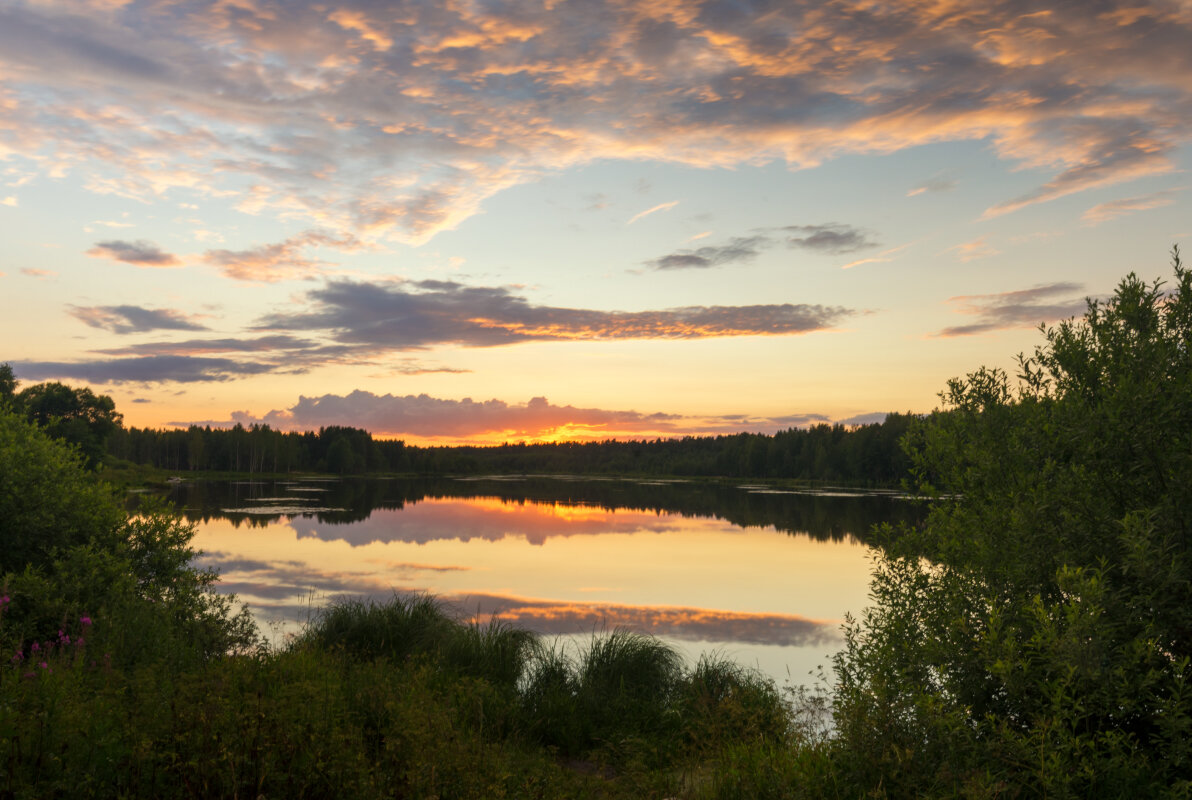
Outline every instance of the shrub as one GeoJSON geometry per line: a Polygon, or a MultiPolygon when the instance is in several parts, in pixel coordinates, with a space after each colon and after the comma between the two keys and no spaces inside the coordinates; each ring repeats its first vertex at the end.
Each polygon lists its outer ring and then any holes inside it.
{"type": "Polygon", "coordinates": [[[847,649],[836,658],[840,684],[835,700],[837,776],[858,793],[874,790],[894,796],[967,794],[1090,797],[1182,795],[1192,790],[1192,755],[1187,738],[1192,716],[1187,686],[1192,653],[1192,344],[1192,279],[1175,252],[1173,289],[1128,275],[1107,302],[1089,301],[1086,316],[1043,330],[1045,342],[1021,362],[1017,388],[1001,371],[984,369],[948,384],[945,405],[907,437],[921,491],[938,496],[923,530],[901,532],[877,560],[872,609],[847,631],[847,649]]]}
{"type": "Polygon", "coordinates": [[[0,574],[48,566],[55,551],[95,541],[100,547],[111,548],[118,539],[125,514],[111,488],[97,481],[83,466],[78,453],[67,445],[52,439],[11,411],[0,408],[0,543],[0,574]]]}

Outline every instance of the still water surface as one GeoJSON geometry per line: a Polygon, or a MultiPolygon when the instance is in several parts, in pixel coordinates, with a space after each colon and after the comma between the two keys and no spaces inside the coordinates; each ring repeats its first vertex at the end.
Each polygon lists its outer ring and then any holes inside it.
{"type": "Polygon", "coordinates": [[[840,622],[866,605],[871,562],[864,540],[873,523],[917,519],[919,507],[895,495],[781,491],[753,485],[549,477],[503,478],[401,480],[397,479],[188,482],[174,488],[171,498],[198,527],[195,545],[204,551],[203,563],[220,569],[223,587],[247,601],[264,628],[284,637],[330,598],[347,595],[387,598],[394,592],[430,592],[483,619],[497,615],[529,630],[582,642],[595,630],[623,626],[661,636],[692,658],[712,649],[761,668],[779,681],[802,683],[840,647],[840,622]]]}

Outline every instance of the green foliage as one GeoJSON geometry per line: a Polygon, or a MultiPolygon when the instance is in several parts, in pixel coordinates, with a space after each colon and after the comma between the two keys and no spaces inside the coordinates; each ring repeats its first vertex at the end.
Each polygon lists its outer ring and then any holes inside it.
{"type": "Polygon", "coordinates": [[[9,363],[0,364],[0,407],[10,406],[15,399],[17,382],[15,378],[14,371],[9,363]]]}
{"type": "Polygon", "coordinates": [[[126,515],[110,489],[94,480],[71,449],[62,442],[52,440],[17,414],[0,409],[0,544],[0,573],[23,570],[28,564],[36,568],[48,565],[55,551],[96,540],[100,547],[112,547],[126,515]]]}
{"type": "Polygon", "coordinates": [[[723,658],[703,655],[681,688],[679,700],[685,722],[684,733],[690,747],[697,749],[728,741],[744,744],[762,742],[777,745],[787,744],[791,733],[791,718],[772,681],[759,673],[723,658]]]}
{"type": "Polygon", "coordinates": [[[115,411],[114,401],[107,395],[95,395],[89,388],[73,388],[56,382],[33,385],[20,391],[15,398],[15,406],[50,436],[77,446],[91,468],[98,466],[104,455],[108,438],[121,427],[122,415],[115,411]]]}
{"type": "Polygon", "coordinates": [[[81,465],[77,451],[12,413],[0,411],[0,542],[0,585],[11,599],[0,638],[5,650],[21,649],[85,616],[101,621],[90,635],[116,643],[123,657],[147,660],[166,652],[204,659],[256,645],[258,638],[247,610],[234,611],[235,598],[215,592],[216,574],[192,566],[194,528],[161,503],[147,505],[131,517],[122,508],[112,490],[81,465]]]}
{"type": "Polygon", "coordinates": [[[606,743],[616,749],[632,748],[636,739],[644,739],[661,744],[658,752],[642,754],[648,758],[668,757],[670,741],[678,729],[680,720],[675,704],[682,673],[682,659],[674,649],[652,637],[619,628],[607,633],[595,635],[587,648],[581,655],[578,666],[577,697],[578,720],[584,741],[606,743]]]}
{"type": "Polygon", "coordinates": [[[981,370],[949,384],[942,396],[947,406],[913,429],[907,439],[921,491],[939,496],[922,530],[891,533],[889,551],[878,559],[871,610],[847,631],[847,649],[837,658],[835,777],[857,794],[870,791],[886,796],[1036,796],[1057,797],[1184,796],[1192,789],[1192,763],[1186,737],[1192,718],[1186,686],[1192,654],[1192,550],[1192,280],[1175,253],[1173,288],[1127,276],[1107,302],[1090,301],[1086,316],[1043,330],[1045,342],[1021,362],[1017,387],[998,370],[981,370]]]}

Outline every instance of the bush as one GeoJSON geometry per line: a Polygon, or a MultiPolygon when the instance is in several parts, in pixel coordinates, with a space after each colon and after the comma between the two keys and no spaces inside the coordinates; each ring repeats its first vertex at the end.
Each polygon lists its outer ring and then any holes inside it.
{"type": "Polygon", "coordinates": [[[111,488],[97,481],[83,466],[77,452],[64,443],[51,439],[15,413],[0,407],[0,543],[0,574],[48,566],[55,551],[95,541],[99,547],[109,548],[115,545],[126,515],[111,488]]]}
{"type": "Polygon", "coordinates": [[[1046,342],[1021,361],[1017,387],[999,370],[982,370],[948,384],[945,405],[907,436],[921,492],[937,496],[923,530],[889,533],[889,551],[877,559],[872,608],[847,631],[847,649],[836,659],[840,683],[835,701],[837,777],[859,794],[870,790],[891,796],[993,795],[1067,797],[1176,796],[1192,791],[1192,765],[1187,734],[1192,725],[1192,704],[1187,692],[1192,644],[1192,333],[1192,279],[1175,254],[1172,291],[1128,275],[1108,302],[1090,301],[1085,316],[1042,331],[1046,342]]]}

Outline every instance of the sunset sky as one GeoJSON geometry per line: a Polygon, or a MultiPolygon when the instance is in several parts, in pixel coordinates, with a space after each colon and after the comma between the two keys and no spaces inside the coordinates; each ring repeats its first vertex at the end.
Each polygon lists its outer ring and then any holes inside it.
{"type": "Polygon", "coordinates": [[[1012,369],[1015,355],[1039,342],[1038,323],[1082,314],[1085,297],[1105,297],[1129,270],[1149,279],[1170,276],[1167,251],[1192,233],[1192,2],[962,2],[958,0],[723,2],[248,0],[7,0],[0,4],[0,354],[24,384],[56,379],[111,395],[130,426],[267,422],[287,430],[343,423],[419,443],[768,432],[823,421],[871,421],[890,411],[930,411],[947,379],[986,365],[1012,369]]]}

